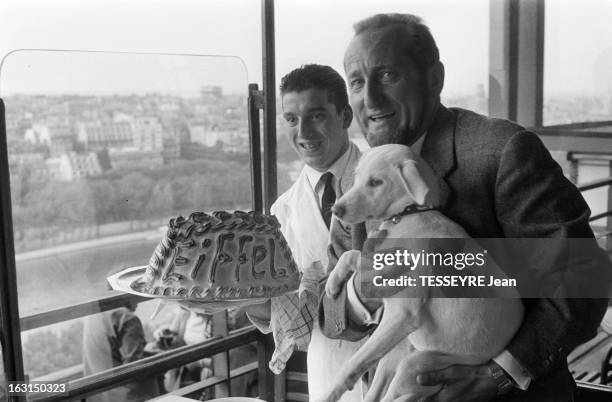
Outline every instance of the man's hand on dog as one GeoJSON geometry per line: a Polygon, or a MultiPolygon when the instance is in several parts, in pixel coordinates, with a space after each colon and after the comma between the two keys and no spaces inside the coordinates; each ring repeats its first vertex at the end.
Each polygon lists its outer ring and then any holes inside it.
{"type": "MultiPolygon", "coordinates": [[[[473,402],[488,401],[494,398],[497,394],[497,384],[486,364],[476,366],[468,365],[454,365],[442,370],[420,374],[417,378],[417,382],[423,386],[431,386],[440,384],[444,385],[441,391],[426,400],[429,402],[473,402]]],[[[390,387],[389,394],[393,395],[393,389],[394,383],[401,384],[401,381],[395,381],[399,375],[397,375],[390,387]]]]}

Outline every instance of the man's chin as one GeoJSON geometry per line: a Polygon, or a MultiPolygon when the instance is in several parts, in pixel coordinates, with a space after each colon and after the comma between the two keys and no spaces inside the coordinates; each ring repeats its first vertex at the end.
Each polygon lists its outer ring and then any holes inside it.
{"type": "Polygon", "coordinates": [[[309,156],[301,155],[302,157],[302,161],[306,164],[312,168],[316,170],[325,170],[325,164],[323,158],[319,156],[309,156]]]}
{"type": "Polygon", "coordinates": [[[378,130],[374,132],[368,131],[365,136],[366,140],[371,147],[388,144],[396,143],[400,143],[400,139],[397,130],[392,130],[386,131],[378,130]]]}

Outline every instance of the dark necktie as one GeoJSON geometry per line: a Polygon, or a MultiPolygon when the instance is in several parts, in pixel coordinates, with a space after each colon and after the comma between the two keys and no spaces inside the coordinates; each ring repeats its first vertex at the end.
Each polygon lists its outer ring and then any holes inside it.
{"type": "Polygon", "coordinates": [[[321,201],[321,210],[322,216],[328,228],[330,227],[331,217],[332,214],[331,209],[334,204],[336,199],[336,195],[332,183],[333,175],[330,171],[321,176],[321,180],[324,184],[324,189],[321,201]]]}

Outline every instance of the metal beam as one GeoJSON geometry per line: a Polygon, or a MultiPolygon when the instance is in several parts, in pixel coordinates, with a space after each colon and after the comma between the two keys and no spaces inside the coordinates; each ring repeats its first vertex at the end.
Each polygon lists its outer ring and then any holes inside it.
{"type": "Polygon", "coordinates": [[[542,126],[543,98],[544,23],[544,0],[530,0],[528,1],[520,1],[518,5],[518,31],[517,56],[518,60],[517,69],[517,96],[516,103],[517,116],[516,121],[525,126],[538,127],[542,126]]]}
{"type": "MultiPolygon", "coordinates": [[[[25,381],[24,373],[19,315],[17,285],[12,219],[12,211],[10,189],[10,179],[8,159],[8,150],[5,120],[5,108],[3,102],[0,98],[0,227],[0,340],[2,348],[2,358],[7,381],[25,381]]],[[[25,397],[15,397],[11,400],[25,400],[25,397]]]]}
{"type": "Polygon", "coordinates": [[[263,92],[258,90],[258,84],[249,84],[248,89],[248,113],[249,135],[250,139],[249,143],[249,147],[251,163],[251,179],[252,209],[263,213],[262,185],[261,152],[260,117],[259,110],[264,108],[265,102],[263,96],[263,92]]]}
{"type": "Polygon", "coordinates": [[[517,37],[517,0],[491,0],[490,5],[489,52],[489,116],[508,119],[516,119],[516,94],[517,65],[516,47],[511,39],[517,37]]]}
{"type": "Polygon", "coordinates": [[[266,213],[268,213],[272,204],[276,198],[277,194],[276,138],[276,111],[275,48],[274,9],[274,0],[262,0],[262,5],[263,75],[263,89],[265,101],[263,129],[264,128],[263,144],[264,150],[264,181],[264,208],[266,213]]]}
{"type": "Polygon", "coordinates": [[[492,0],[490,4],[490,19],[489,116],[509,119],[528,127],[539,127],[542,123],[543,93],[544,12],[544,0],[492,0]]]}

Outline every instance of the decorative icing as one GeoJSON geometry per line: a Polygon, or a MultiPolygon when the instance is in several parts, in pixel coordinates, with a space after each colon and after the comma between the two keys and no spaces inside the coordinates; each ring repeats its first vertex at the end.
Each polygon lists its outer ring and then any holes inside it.
{"type": "Polygon", "coordinates": [[[131,284],[132,288],[140,292],[161,296],[169,296],[199,300],[227,300],[245,298],[273,297],[298,288],[300,276],[289,247],[280,230],[280,225],[275,217],[255,212],[235,211],[231,213],[224,211],[216,211],[209,214],[195,211],[186,219],[181,216],[170,219],[167,232],[155,249],[145,273],[142,277],[131,284]]]}

